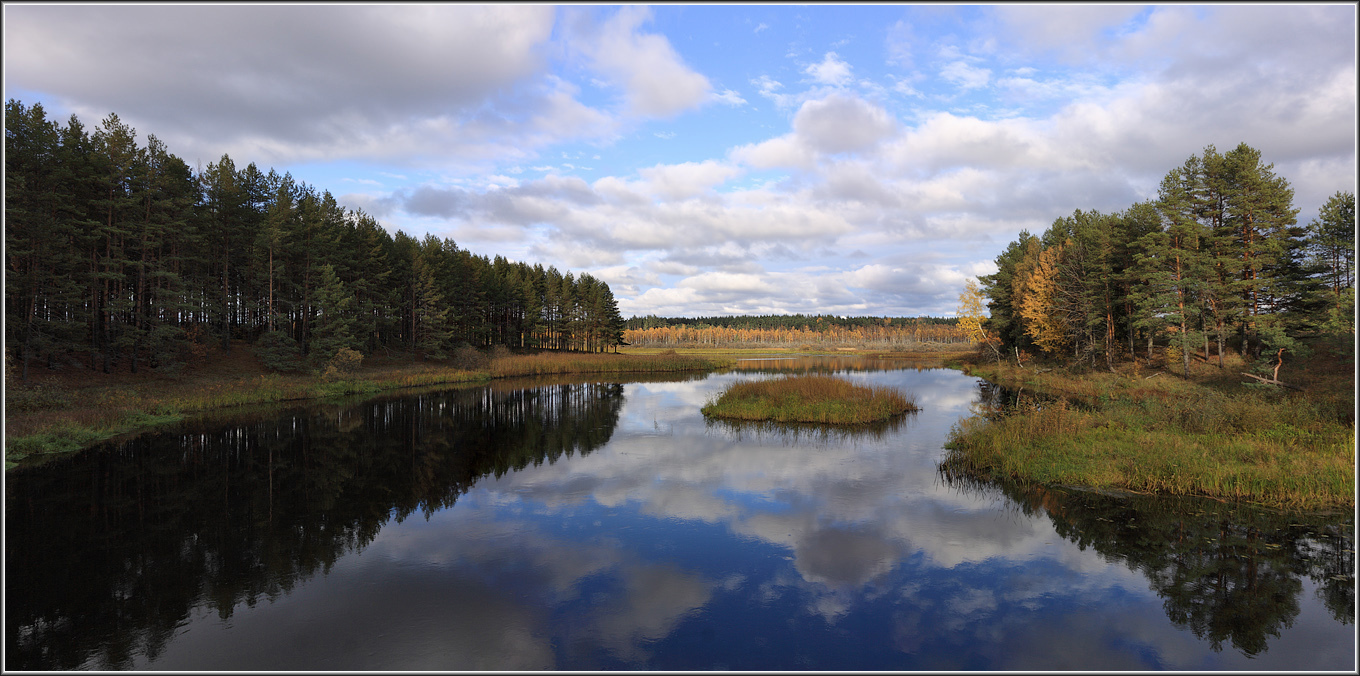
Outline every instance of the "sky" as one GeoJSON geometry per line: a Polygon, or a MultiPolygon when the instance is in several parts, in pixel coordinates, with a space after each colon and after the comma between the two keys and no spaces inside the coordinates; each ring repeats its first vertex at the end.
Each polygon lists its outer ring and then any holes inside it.
{"type": "Polygon", "coordinates": [[[657,5],[60,5],[4,5],[4,97],[42,106],[63,123],[73,113],[91,129],[111,113],[198,168],[221,158],[283,172],[377,218],[390,232],[452,239],[463,249],[595,276],[609,283],[624,317],[817,313],[856,316],[954,316],[966,279],[995,272],[994,258],[1023,230],[1036,234],[1077,209],[1114,213],[1155,196],[1162,176],[1211,144],[1223,153],[1246,142],[1292,184],[1301,225],[1309,222],[1328,197],[1356,186],[1356,6],[1352,3],[1300,5],[657,5]]]}

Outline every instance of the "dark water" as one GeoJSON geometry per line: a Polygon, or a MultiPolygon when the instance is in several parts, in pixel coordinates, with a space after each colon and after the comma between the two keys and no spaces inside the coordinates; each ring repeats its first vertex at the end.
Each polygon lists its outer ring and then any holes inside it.
{"type": "Polygon", "coordinates": [[[1351,670],[1355,665],[1353,516],[1281,515],[1205,501],[1106,495],[1072,489],[992,486],[943,475],[936,469],[949,428],[961,417],[994,411],[1005,394],[958,372],[887,362],[824,358],[741,362],[745,372],[618,383],[532,381],[319,406],[211,422],[6,473],[6,669],[340,670],[637,669],[692,670],[1104,670],[1137,669],[1351,670]],[[800,370],[838,371],[846,378],[913,391],[924,411],[866,430],[709,424],[697,410],[732,380],[800,370]]]}

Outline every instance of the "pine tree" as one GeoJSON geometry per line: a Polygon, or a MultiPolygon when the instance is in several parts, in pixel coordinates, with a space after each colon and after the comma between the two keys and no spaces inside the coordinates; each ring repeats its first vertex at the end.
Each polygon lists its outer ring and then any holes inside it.
{"type": "Polygon", "coordinates": [[[1194,329],[1199,318],[1196,311],[1206,272],[1200,248],[1201,225],[1194,218],[1190,199],[1194,176],[1182,168],[1170,171],[1162,182],[1157,205],[1163,218],[1164,229],[1147,234],[1140,243],[1141,252],[1135,256],[1135,263],[1146,285],[1135,296],[1143,326],[1152,331],[1164,326],[1174,328],[1176,336],[1172,343],[1179,349],[1184,376],[1189,376],[1189,361],[1198,337],[1194,329]]]}
{"type": "Polygon", "coordinates": [[[41,104],[28,108],[12,98],[6,105],[6,137],[5,154],[6,342],[19,348],[20,379],[28,380],[30,361],[36,354],[58,348],[62,322],[54,320],[61,307],[70,303],[73,289],[64,271],[72,262],[68,254],[69,223],[60,217],[59,207],[64,191],[60,184],[59,151],[60,136],[56,123],[47,120],[41,104]]]}
{"type": "Polygon", "coordinates": [[[445,305],[443,296],[439,293],[433,269],[422,256],[418,256],[414,262],[415,288],[416,299],[414,309],[415,316],[414,343],[414,352],[424,358],[442,359],[446,357],[445,349],[450,338],[451,330],[448,324],[448,310],[445,305]]]}
{"type": "Polygon", "coordinates": [[[1321,323],[1332,332],[1344,331],[1354,333],[1355,290],[1354,286],[1355,250],[1355,196],[1353,192],[1337,192],[1326,201],[1318,215],[1308,226],[1307,251],[1317,275],[1323,283],[1327,318],[1321,323]]]}
{"type": "Polygon", "coordinates": [[[318,312],[312,331],[307,357],[308,363],[314,368],[321,369],[343,349],[353,350],[357,344],[352,330],[355,322],[353,310],[354,297],[335,273],[333,266],[325,264],[320,266],[317,271],[315,306],[318,312]]]}
{"type": "Polygon", "coordinates": [[[1292,205],[1293,191],[1286,180],[1273,174],[1273,165],[1261,163],[1260,152],[1243,143],[1223,157],[1229,182],[1226,191],[1226,222],[1234,233],[1235,243],[1241,259],[1239,291],[1244,307],[1243,331],[1248,352],[1255,354],[1259,347],[1256,337],[1260,322],[1274,310],[1281,297],[1289,295],[1288,283],[1279,268],[1288,255],[1297,210],[1292,205]]]}

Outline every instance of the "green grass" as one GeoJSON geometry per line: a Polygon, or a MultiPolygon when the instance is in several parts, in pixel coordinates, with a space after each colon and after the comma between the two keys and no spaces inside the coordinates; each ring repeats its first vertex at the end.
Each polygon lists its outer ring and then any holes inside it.
{"type": "Polygon", "coordinates": [[[1196,495],[1302,511],[1354,507],[1355,436],[1353,418],[1353,392],[1318,390],[1307,394],[1251,388],[1232,383],[1098,373],[1083,376],[1066,373],[1041,374],[994,367],[983,376],[1010,386],[1064,396],[1044,403],[1021,404],[1012,410],[963,420],[952,431],[944,464],[947,470],[1009,480],[1118,489],[1156,494],[1196,495]]]}
{"type": "Polygon", "coordinates": [[[702,408],[701,412],[707,416],[735,420],[859,425],[883,420],[918,409],[913,399],[892,388],[857,385],[840,378],[818,375],[802,375],[755,381],[742,381],[729,386],[719,397],[702,408]]]}

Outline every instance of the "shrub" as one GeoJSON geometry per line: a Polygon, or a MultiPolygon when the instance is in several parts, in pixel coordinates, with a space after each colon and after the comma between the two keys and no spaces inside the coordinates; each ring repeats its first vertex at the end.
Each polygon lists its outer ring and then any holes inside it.
{"type": "Polygon", "coordinates": [[[346,347],[341,347],[327,363],[321,377],[328,382],[351,377],[359,368],[363,359],[363,354],[346,347]]]}
{"type": "Polygon", "coordinates": [[[478,349],[466,344],[462,344],[453,350],[450,359],[450,365],[454,368],[460,370],[478,370],[487,368],[489,361],[489,357],[478,349]]]}
{"type": "Polygon", "coordinates": [[[257,342],[257,353],[266,367],[273,371],[284,372],[297,371],[301,365],[301,357],[300,350],[296,342],[287,333],[280,331],[274,331],[263,334],[257,342]]]}

